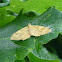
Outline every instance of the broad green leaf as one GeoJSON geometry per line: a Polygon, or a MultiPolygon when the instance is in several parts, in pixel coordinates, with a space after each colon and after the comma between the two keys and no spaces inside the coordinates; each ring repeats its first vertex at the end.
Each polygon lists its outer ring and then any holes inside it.
{"type": "Polygon", "coordinates": [[[9,5],[10,1],[11,0],[4,0],[2,1],[4,2],[0,3],[0,7],[3,7],[9,5]]]}
{"type": "MultiPolygon", "coordinates": [[[[49,1],[43,0],[9,0],[11,1],[7,0],[3,0],[3,2],[8,2],[6,3],[0,3],[2,7],[2,4],[4,6],[5,5],[10,2],[10,5],[6,6],[4,11],[9,10],[15,13],[19,13],[22,8],[24,8],[23,13],[30,11],[32,11],[36,12],[40,14],[47,10],[47,8],[52,7],[50,6],[55,6],[58,10],[62,11],[62,2],[61,4],[62,0],[58,0],[60,1],[56,0],[52,1],[53,0],[47,0],[49,1]],[[46,5],[45,6],[45,4],[46,4],[46,5]],[[40,9],[40,10],[39,11],[39,9],[40,9]]],[[[1,14],[2,20],[2,22],[1,21],[2,26],[10,22],[11,20],[12,22],[15,18],[15,17],[11,15],[7,15],[7,13],[4,18],[1,14]],[[4,22],[5,20],[5,23],[3,23],[4,22]],[[7,21],[7,19],[8,19],[8,20],[7,21]]],[[[5,13],[7,12],[2,12],[5,13]]],[[[3,8],[4,8],[5,7],[3,7],[3,8]]],[[[1,10],[1,9],[0,8],[0,10],[1,10]]]]}
{"type": "Polygon", "coordinates": [[[14,16],[10,14],[6,12],[8,12],[5,7],[4,8],[0,8],[0,27],[1,27],[15,19],[15,16],[14,16]]]}
{"type": "MultiPolygon", "coordinates": [[[[43,48],[42,44],[38,44],[32,52],[35,56],[41,59],[50,60],[58,60],[58,55],[54,54],[50,52],[44,47],[43,48]]],[[[50,47],[50,46],[49,45],[49,47],[50,47]]],[[[54,51],[53,50],[53,52],[54,52],[54,51]]]]}
{"type": "Polygon", "coordinates": [[[28,56],[31,62],[61,62],[58,60],[47,60],[41,59],[35,56],[35,55],[31,53],[30,52],[28,56]]]}
{"type": "Polygon", "coordinates": [[[41,14],[42,13],[48,9],[46,8],[52,7],[50,6],[55,6],[56,8],[57,9],[61,11],[62,11],[62,2],[61,4],[62,0],[46,0],[48,1],[44,0],[29,0],[25,1],[19,0],[10,0],[11,4],[8,8],[9,9],[13,11],[14,12],[19,13],[20,11],[20,9],[24,8],[23,13],[30,11],[34,11],[41,14]],[[16,9],[17,9],[17,10],[16,11],[16,9]]]}
{"type": "Polygon", "coordinates": [[[19,54],[21,57],[22,58],[26,56],[24,55],[27,55],[28,50],[25,48],[21,46],[17,45],[12,42],[11,42],[9,38],[4,38],[6,39],[0,39],[0,62],[14,62],[16,58],[17,59],[19,57],[20,60],[19,54]],[[16,57],[17,55],[18,57],[16,57]]]}
{"type": "Polygon", "coordinates": [[[34,47],[34,37],[32,37],[24,41],[11,41],[10,38],[13,33],[22,28],[25,26],[27,26],[27,24],[31,21],[28,21],[32,18],[28,18],[23,15],[22,17],[21,13],[20,12],[20,14],[12,23],[8,24],[5,26],[1,27],[0,32],[0,62],[14,62],[15,59],[19,60],[24,58],[24,57],[28,55],[28,54],[34,47]],[[4,59],[3,60],[3,58],[4,58],[4,59]]]}
{"type": "Polygon", "coordinates": [[[0,39],[0,62],[14,62],[14,60],[16,56],[16,45],[12,42],[9,41],[9,39],[0,39]]]}
{"type": "Polygon", "coordinates": [[[21,9],[23,9],[21,6],[21,2],[25,2],[24,1],[18,0],[10,0],[10,5],[5,8],[8,9],[14,12],[15,13],[19,13],[21,9]]]}
{"type": "MultiPolygon", "coordinates": [[[[37,38],[36,39],[36,44],[34,50],[33,49],[32,53],[39,58],[44,59],[53,60],[54,59],[58,59],[58,53],[57,55],[55,54],[50,53],[44,46],[43,48],[43,44],[45,44],[49,42],[51,40],[59,36],[58,35],[60,32],[62,35],[62,28],[61,30],[62,20],[62,13],[57,10],[53,8],[54,9],[50,8],[51,9],[43,14],[42,15],[42,16],[38,18],[38,22],[36,19],[35,23],[36,22],[35,24],[33,20],[33,24],[41,25],[51,27],[49,28],[53,31],[51,33],[41,36],[37,38]],[[40,22],[41,22],[41,23],[40,24],[40,22]]],[[[49,47],[50,47],[50,46],[49,45],[49,47]]]]}
{"type": "Polygon", "coordinates": [[[2,27],[1,26],[0,33],[0,46],[2,47],[3,44],[3,48],[0,48],[1,54],[0,55],[4,53],[4,55],[2,57],[4,57],[4,60],[2,61],[2,58],[0,60],[2,62],[9,61],[10,60],[10,62],[13,62],[16,58],[18,60],[23,59],[27,54],[28,56],[28,53],[32,50],[34,51],[32,51],[35,55],[36,56],[39,58],[38,56],[39,56],[39,52],[40,52],[40,56],[41,56],[41,50],[44,52],[43,54],[42,57],[39,57],[42,59],[43,58],[44,59],[48,59],[46,57],[45,55],[46,55],[48,53],[48,56],[47,56],[49,59],[48,60],[58,59],[57,58],[57,56],[53,54],[49,54],[48,51],[44,49],[46,48],[43,49],[43,46],[42,45],[47,43],[51,40],[58,37],[59,31],[61,34],[61,30],[59,30],[62,23],[61,19],[62,21],[62,13],[55,9],[55,8],[52,7],[50,8],[44,13],[38,17],[37,17],[33,19],[34,18],[29,18],[25,16],[20,13],[14,21],[2,27]],[[11,41],[10,38],[13,33],[22,28],[28,25],[28,23],[31,23],[33,25],[39,25],[47,27],[48,27],[53,31],[51,33],[38,37],[30,37],[29,39],[22,41],[11,41]],[[13,55],[12,52],[11,53],[10,51],[10,55],[8,51],[10,50],[10,47],[11,47],[11,50],[12,51],[14,51],[13,55]],[[7,58],[6,54],[7,55],[9,55],[7,56],[9,57],[7,61],[7,58]],[[5,51],[6,51],[8,52],[3,52],[2,49],[5,51]],[[9,58],[12,58],[14,60],[11,60],[9,58]],[[17,50],[12,49],[12,48],[15,48],[17,50]],[[39,46],[41,48],[38,48],[38,44],[39,46]],[[15,55],[16,55],[14,59],[13,57],[15,55]],[[13,46],[13,44],[16,46],[16,47],[13,46]],[[9,49],[7,50],[6,48],[7,48],[9,49]],[[46,51],[45,52],[43,51],[45,50],[46,51]],[[8,44],[6,43],[9,42],[8,44]],[[4,46],[8,46],[6,47],[4,46]],[[12,47],[10,46],[12,46],[14,47],[12,47]],[[35,46],[35,50],[34,48],[35,46]],[[44,53],[45,53],[45,54],[44,56],[44,53]],[[52,57],[53,56],[55,57],[52,57]]]}

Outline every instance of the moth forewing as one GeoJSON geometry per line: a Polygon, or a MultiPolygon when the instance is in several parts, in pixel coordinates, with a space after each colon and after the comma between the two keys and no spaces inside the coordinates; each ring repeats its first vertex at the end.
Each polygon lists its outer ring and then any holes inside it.
{"type": "Polygon", "coordinates": [[[52,31],[47,27],[35,25],[28,24],[29,29],[29,33],[33,36],[38,36],[46,34],[52,31]]]}
{"type": "Polygon", "coordinates": [[[11,40],[25,40],[31,37],[30,33],[28,31],[28,27],[25,27],[21,29],[16,32],[11,36],[11,40]]]}
{"type": "Polygon", "coordinates": [[[50,33],[51,31],[48,27],[44,27],[46,28],[42,31],[41,35],[44,35],[50,33]]]}

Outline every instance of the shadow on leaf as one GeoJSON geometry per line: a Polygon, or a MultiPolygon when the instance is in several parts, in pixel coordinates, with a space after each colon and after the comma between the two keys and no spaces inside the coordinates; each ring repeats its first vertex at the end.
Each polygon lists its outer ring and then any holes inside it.
{"type": "Polygon", "coordinates": [[[46,44],[42,45],[45,47],[46,47],[47,50],[54,54],[58,55],[59,58],[62,59],[62,35],[59,35],[58,38],[52,40],[46,44]]]}

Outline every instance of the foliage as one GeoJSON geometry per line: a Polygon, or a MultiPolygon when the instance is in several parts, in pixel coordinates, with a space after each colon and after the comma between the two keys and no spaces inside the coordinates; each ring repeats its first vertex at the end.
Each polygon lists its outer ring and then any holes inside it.
{"type": "MultiPolygon", "coordinates": [[[[1,5],[3,4],[1,1],[0,10],[0,62],[30,62],[28,61],[35,62],[33,61],[38,62],[58,62],[62,61],[61,58],[62,60],[61,52],[62,52],[61,48],[62,50],[62,41],[61,43],[62,39],[62,13],[56,9],[62,10],[61,9],[61,6],[58,9],[58,6],[60,5],[54,4],[58,2],[61,5],[61,0],[59,1],[54,1],[56,0],[52,1],[52,0],[47,2],[44,0],[35,0],[37,1],[33,0],[24,1],[16,0],[10,0],[10,4],[9,3],[7,4],[5,3],[5,5],[1,5]],[[50,28],[52,32],[48,34],[40,36],[41,37],[30,37],[29,39],[22,41],[23,40],[17,41],[11,41],[10,38],[13,33],[22,28],[26,26],[27,26],[28,23],[31,23],[33,25],[38,25],[48,27],[50,28]],[[49,7],[52,6],[56,6],[56,8],[54,7],[49,7]],[[46,3],[48,5],[43,5],[46,3]],[[34,4],[35,1],[35,6],[34,4]],[[41,3],[42,1],[42,5],[41,3]],[[50,9],[47,9],[48,8],[50,9]]],[[[6,1],[4,2],[9,2],[9,0],[4,0],[6,1]]]]}

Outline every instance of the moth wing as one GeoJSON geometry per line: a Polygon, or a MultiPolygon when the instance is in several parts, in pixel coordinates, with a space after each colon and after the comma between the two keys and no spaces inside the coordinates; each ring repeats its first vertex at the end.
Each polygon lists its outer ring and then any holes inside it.
{"type": "Polygon", "coordinates": [[[44,27],[46,28],[41,32],[41,35],[44,35],[50,33],[51,31],[48,27],[44,27]]]}
{"type": "Polygon", "coordinates": [[[25,27],[21,29],[16,32],[11,36],[11,40],[25,40],[31,37],[30,33],[28,31],[28,27],[25,27]]]}
{"type": "Polygon", "coordinates": [[[46,34],[52,31],[48,28],[43,26],[34,25],[28,24],[29,29],[29,33],[33,36],[38,36],[46,34]]]}
{"type": "Polygon", "coordinates": [[[11,37],[10,39],[13,40],[19,40],[20,38],[15,32],[11,37]]]}

